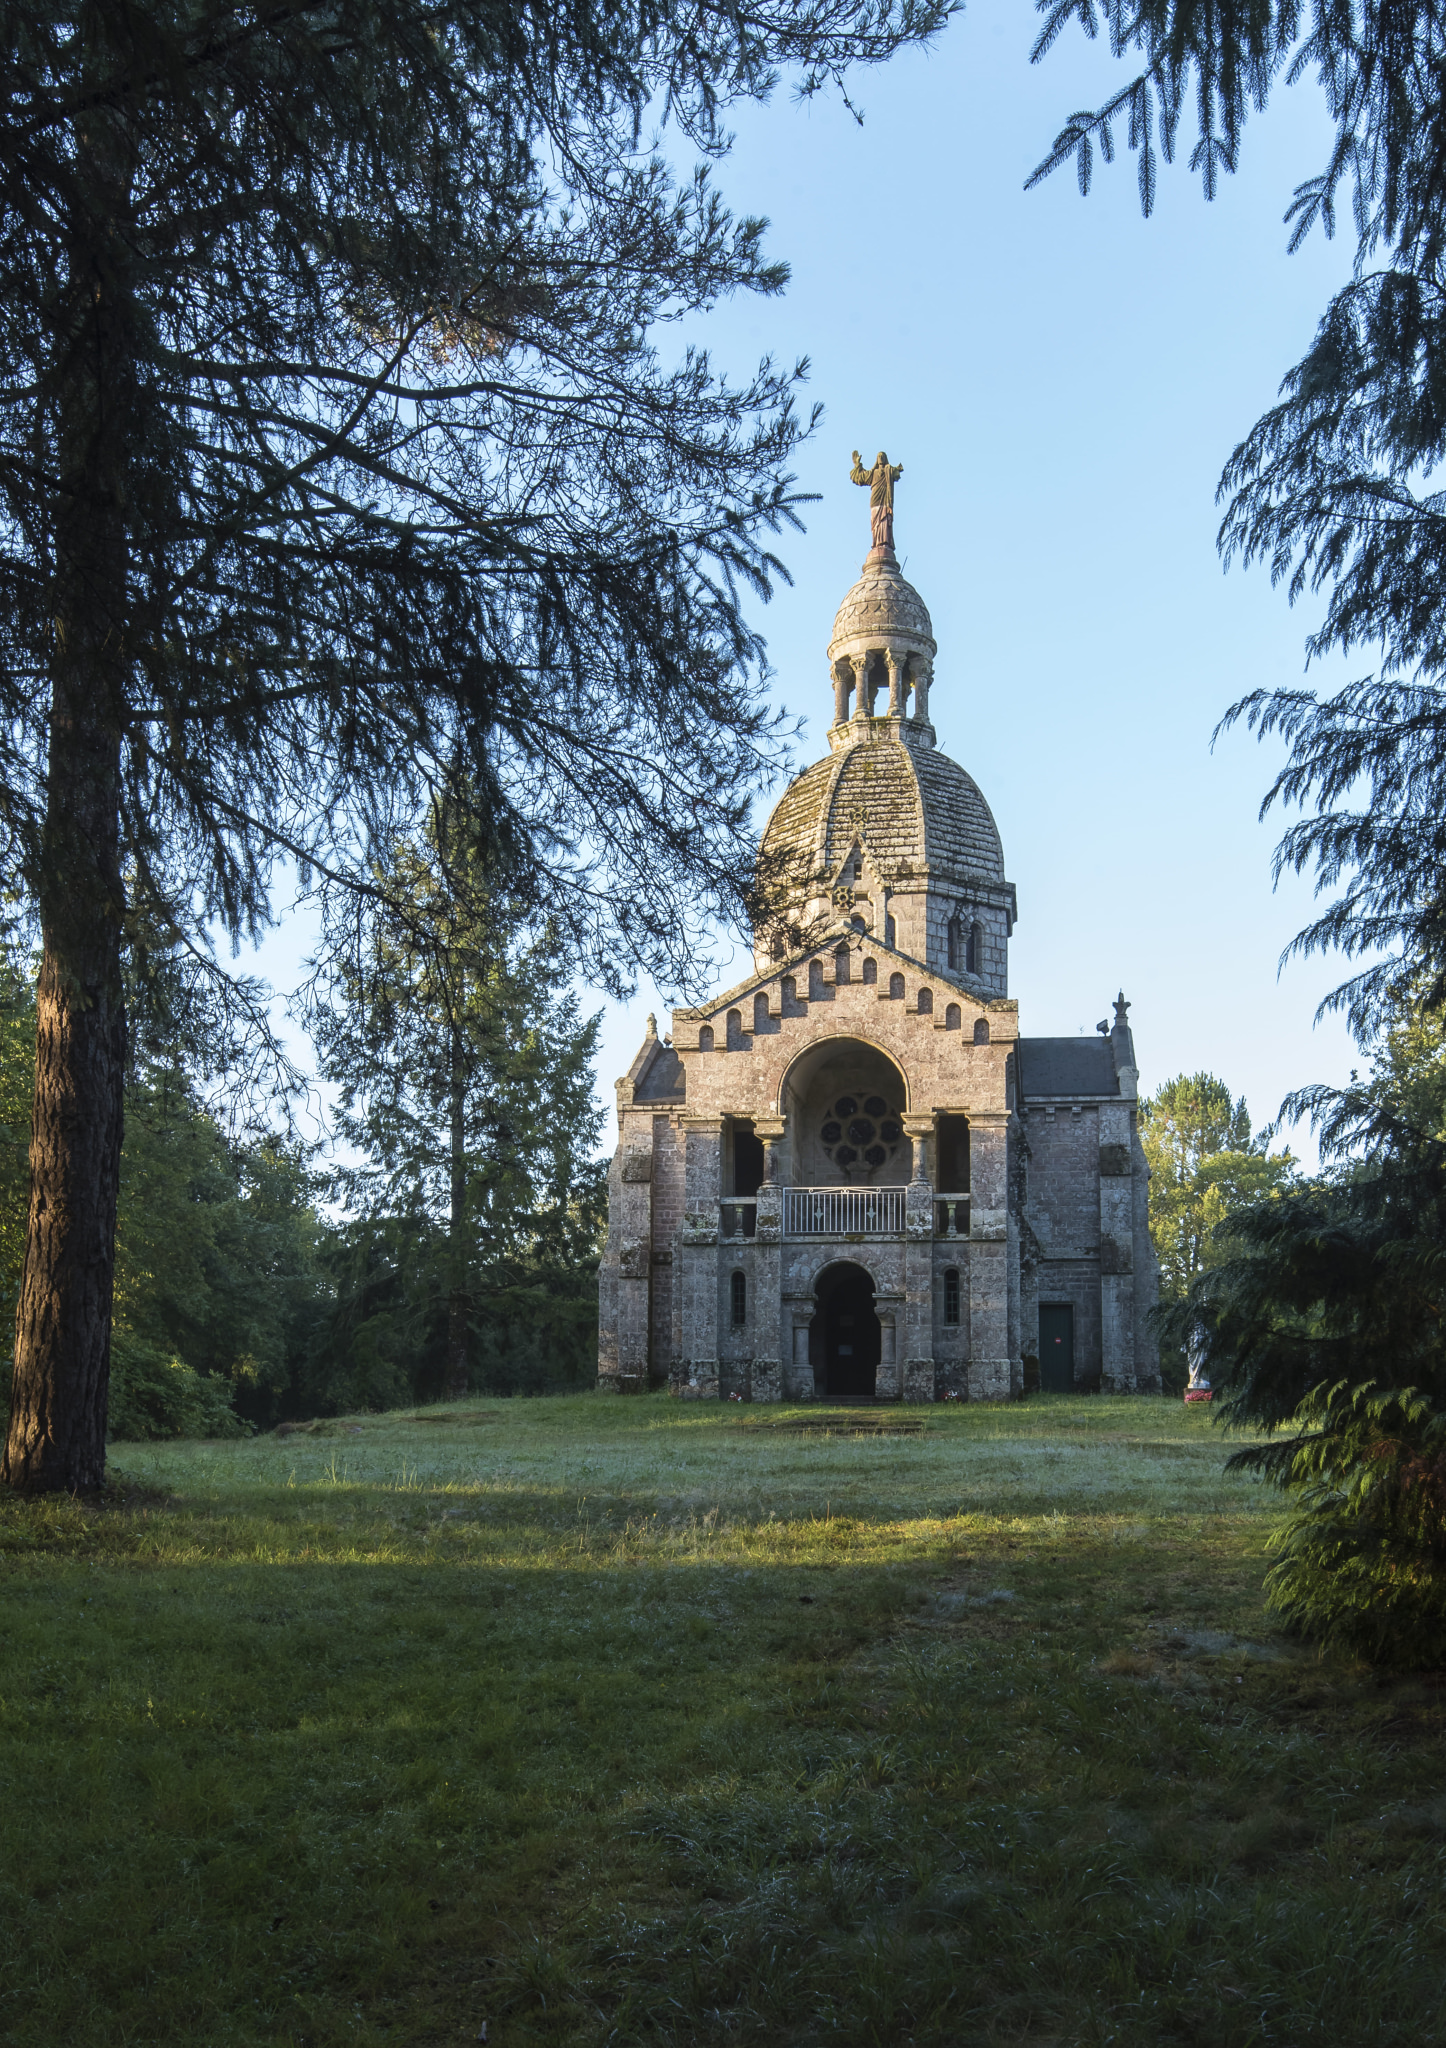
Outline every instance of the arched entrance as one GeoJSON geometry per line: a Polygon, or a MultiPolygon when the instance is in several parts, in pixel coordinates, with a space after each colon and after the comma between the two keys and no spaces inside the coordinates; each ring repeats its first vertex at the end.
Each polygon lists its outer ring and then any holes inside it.
{"type": "Polygon", "coordinates": [[[816,1345],[814,1360],[821,1393],[830,1398],[873,1398],[876,1392],[876,1379],[881,1353],[881,1329],[874,1305],[875,1291],[873,1279],[865,1269],[853,1263],[841,1263],[828,1267],[817,1282],[816,1345]]]}

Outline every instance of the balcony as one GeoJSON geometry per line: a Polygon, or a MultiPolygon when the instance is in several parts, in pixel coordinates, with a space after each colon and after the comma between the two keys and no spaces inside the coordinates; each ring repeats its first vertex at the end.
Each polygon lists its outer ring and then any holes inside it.
{"type": "Polygon", "coordinates": [[[898,1186],[873,1188],[837,1187],[788,1188],[784,1190],[784,1236],[789,1239],[830,1238],[899,1238],[905,1234],[906,1188],[898,1186]]]}

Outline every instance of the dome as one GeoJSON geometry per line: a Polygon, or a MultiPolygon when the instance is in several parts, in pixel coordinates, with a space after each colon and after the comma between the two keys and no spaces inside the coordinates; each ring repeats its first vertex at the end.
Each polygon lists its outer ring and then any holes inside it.
{"type": "Polygon", "coordinates": [[[912,746],[889,732],[876,732],[810,766],[783,792],[765,828],[761,845],[765,856],[782,867],[797,887],[834,873],[858,841],[887,879],[965,877],[1003,883],[1004,861],[997,827],[979,786],[959,764],[933,748],[912,746]]]}
{"type": "Polygon", "coordinates": [[[904,578],[895,565],[869,561],[859,579],[846,594],[836,614],[828,651],[829,661],[849,652],[859,641],[867,640],[872,646],[898,641],[932,655],[936,649],[929,612],[918,592],[904,578]]]}

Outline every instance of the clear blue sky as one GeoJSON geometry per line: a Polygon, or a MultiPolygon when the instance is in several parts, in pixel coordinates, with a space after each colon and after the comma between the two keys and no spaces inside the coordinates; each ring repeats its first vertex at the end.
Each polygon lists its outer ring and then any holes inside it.
{"type": "MultiPolygon", "coordinates": [[[[852,81],[864,126],[830,98],[745,110],[718,182],[735,209],[768,216],[770,250],[793,266],[784,298],[730,305],[708,323],[708,346],[740,375],[760,353],[811,358],[810,393],[827,411],[799,466],[800,486],[822,495],[784,551],[795,581],[759,610],[780,701],[808,717],[804,758],[821,754],[831,701],[824,654],[834,610],[867,548],[867,497],[846,481],[852,448],[903,462],[896,535],[906,572],[930,605],[939,647],[932,707],[941,745],[976,776],[993,808],[1020,903],[1010,976],[1026,1033],[1089,1032],[1121,985],[1131,1001],[1143,1087],[1203,1066],[1246,1095],[1257,1126],[1303,1081],[1342,1079],[1357,1057],[1342,1026],[1311,1020],[1340,963],[1276,964],[1311,905],[1304,884],[1271,888],[1269,857],[1279,826],[1255,818],[1278,753],[1236,733],[1211,750],[1212,727],[1237,695],[1300,680],[1313,608],[1291,608],[1262,572],[1223,574],[1214,546],[1218,472],[1302,351],[1353,253],[1348,236],[1288,255],[1282,217],[1293,189],[1323,159],[1329,131],[1314,87],[1297,88],[1248,128],[1241,170],[1208,206],[1183,162],[1164,170],[1154,218],[1140,219],[1133,158],[1122,151],[1083,201],[1069,170],[1028,194],[1022,185],[1067,113],[1100,100],[1125,73],[1073,31],[1040,67],[1027,63],[1037,17],[1016,0],[977,0],[934,48],[852,81]]],[[[606,1097],[635,1052],[649,1008],[664,1012],[668,992],[644,988],[630,1005],[607,1005],[600,1079],[606,1097]]],[[[1329,666],[1313,673],[1317,686],[1345,679],[1329,666]]]]}

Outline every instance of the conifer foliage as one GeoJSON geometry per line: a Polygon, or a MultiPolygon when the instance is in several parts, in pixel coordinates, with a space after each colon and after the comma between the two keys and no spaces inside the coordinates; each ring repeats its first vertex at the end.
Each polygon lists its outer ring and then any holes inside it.
{"type": "Polygon", "coordinates": [[[126,1026],[124,962],[157,948],[186,963],[194,994],[234,999],[205,944],[217,925],[243,935],[266,919],[277,862],[334,878],[357,873],[462,765],[481,837],[510,851],[569,940],[624,971],[737,896],[743,795],[775,740],[737,596],[777,572],[767,539],[792,514],[786,463],[800,431],[792,374],[769,365],[733,386],[695,348],[660,357],[651,330],[737,290],[778,290],[758,221],[730,219],[704,170],[680,183],[637,141],[646,115],[716,155],[729,102],[767,94],[781,65],[811,88],[939,27],[948,0],[764,0],[756,7],[509,0],[87,1],[0,9],[0,832],[35,907],[43,941],[29,1223],[5,1478],[20,1489],[91,1488],[101,1483],[126,1026]]]}

